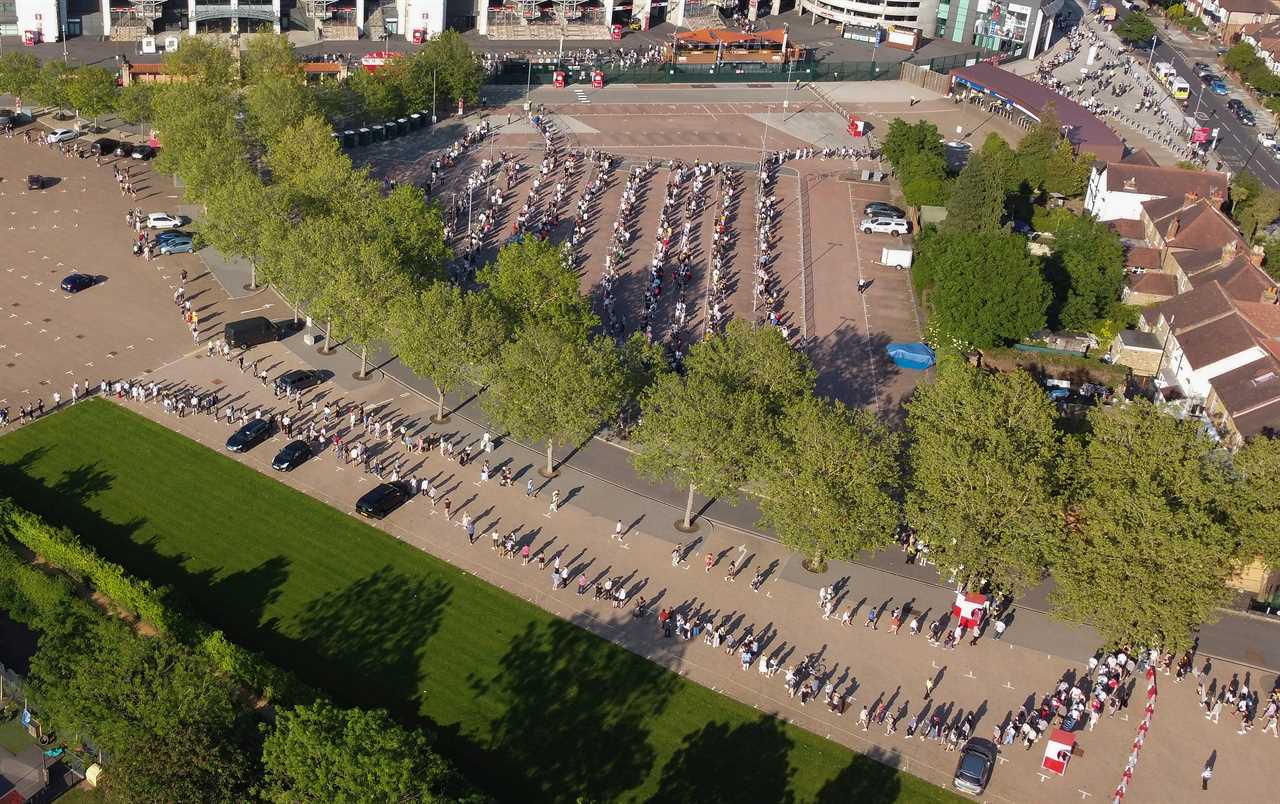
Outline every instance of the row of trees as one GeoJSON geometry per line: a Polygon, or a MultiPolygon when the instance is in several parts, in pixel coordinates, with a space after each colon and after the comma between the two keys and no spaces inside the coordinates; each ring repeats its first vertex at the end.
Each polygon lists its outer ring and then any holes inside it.
{"type": "MultiPolygon", "coordinates": [[[[1060,581],[1059,614],[1094,621],[1112,641],[1153,640],[1176,647],[1222,597],[1225,573],[1256,550],[1275,556],[1274,546],[1234,535],[1280,532],[1251,467],[1273,459],[1267,445],[1224,462],[1196,432],[1139,405],[1111,420],[1099,412],[1088,437],[1063,438],[1054,428],[1054,410],[1029,376],[989,377],[962,366],[944,368],[939,382],[920,391],[910,409],[905,441],[867,414],[815,396],[813,367],[772,329],[739,324],[690,348],[683,374],[669,372],[665,356],[638,337],[620,344],[603,337],[574,271],[556,245],[536,240],[512,242],[479,275],[479,288],[466,290],[448,282],[440,215],[412,186],[388,193],[336,149],[324,119],[304,105],[251,100],[296,66],[283,44],[275,57],[252,57],[254,83],[234,89],[206,62],[194,66],[188,81],[155,89],[153,109],[166,144],[160,165],[182,177],[189,196],[207,205],[204,235],[223,251],[252,258],[261,276],[334,333],[366,349],[385,340],[409,367],[433,380],[441,394],[468,384],[486,387],[480,402],[498,426],[519,439],[546,444],[550,472],[554,444],[579,444],[633,399],[639,402],[641,422],[633,435],[637,470],[689,486],[686,525],[692,517],[693,491],[736,499],[745,487],[760,496],[763,521],[814,563],[889,544],[904,519],[962,579],[1018,592],[1052,567],[1060,581]],[[1181,517],[1213,529],[1160,529],[1144,546],[1172,566],[1157,578],[1134,572],[1137,553],[1117,535],[1148,514],[1160,522],[1181,517]],[[1195,499],[1143,501],[1173,448],[1204,475],[1195,499]],[[1125,471],[1152,473],[1119,478],[1105,460],[1125,445],[1125,471]],[[1101,487],[1128,482],[1129,497],[1101,487]],[[1244,497],[1258,502],[1250,508],[1230,507],[1244,497]]],[[[964,177],[965,186],[981,189],[992,217],[971,229],[955,223],[922,239],[920,262],[942,294],[994,303],[981,270],[1020,264],[1021,278],[1009,296],[1033,300],[1026,307],[1044,317],[1057,297],[1043,264],[1029,261],[1025,240],[998,227],[1012,181],[1002,170],[1008,156],[993,144],[964,177]],[[960,251],[970,283],[949,290],[951,250],[960,251]]],[[[1097,310],[1099,293],[1081,276],[1108,275],[1094,254],[1110,248],[1088,221],[1076,232],[1060,226],[1065,309],[1097,310]]],[[[1023,179],[1061,145],[1014,153],[1023,179]]]]}
{"type": "Polygon", "coordinates": [[[0,539],[0,608],[38,633],[37,650],[30,662],[26,701],[47,731],[55,731],[74,751],[90,745],[108,758],[103,788],[108,802],[301,801],[485,801],[462,781],[420,732],[403,727],[382,710],[343,709],[320,697],[275,708],[273,723],[262,723],[248,691],[200,651],[169,635],[145,636],[124,621],[99,610],[78,595],[65,576],[28,565],[0,539]]]}
{"type": "MultiPolygon", "coordinates": [[[[211,87],[218,87],[239,96],[247,113],[255,115],[258,129],[271,136],[282,123],[318,114],[334,126],[398,117],[409,112],[449,105],[460,99],[471,105],[477,100],[486,73],[457,32],[447,31],[415,52],[372,74],[358,68],[346,80],[307,85],[300,63],[283,37],[263,32],[248,38],[248,45],[239,65],[230,50],[218,43],[198,38],[185,39],[180,50],[165,56],[168,70],[211,87]]],[[[32,54],[11,51],[0,56],[0,94],[10,93],[36,105],[75,110],[81,117],[95,119],[114,112],[130,123],[154,122],[154,101],[161,93],[157,85],[139,82],[118,89],[114,71],[95,66],[72,67],[54,59],[40,63],[32,54]]]]}

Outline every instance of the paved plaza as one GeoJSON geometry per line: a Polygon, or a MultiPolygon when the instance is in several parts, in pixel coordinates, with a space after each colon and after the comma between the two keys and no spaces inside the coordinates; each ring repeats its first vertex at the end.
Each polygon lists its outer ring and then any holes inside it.
{"type": "MultiPolygon", "coordinates": [[[[592,469],[589,460],[626,463],[617,447],[594,443],[549,482],[537,476],[540,453],[500,436],[495,450],[464,466],[372,436],[340,419],[337,431],[407,477],[428,478],[451,503],[452,518],[419,497],[377,525],[387,532],[699,683],[942,786],[949,785],[956,758],[934,742],[904,738],[909,718],[937,713],[955,721],[973,712],[976,736],[987,737],[1028,701],[1038,703],[1064,675],[1080,675],[1097,646],[1089,629],[1054,622],[1036,608],[1015,606],[1007,636],[947,650],[930,646],[923,635],[862,627],[867,610],[905,609],[927,625],[949,611],[955,595],[927,567],[904,567],[895,550],[881,556],[883,567],[834,560],[825,575],[813,575],[773,540],[713,517],[692,537],[670,527],[677,511],[656,491],[625,488],[592,469]],[[803,706],[783,688],[782,673],[770,678],[697,639],[663,638],[654,617],[661,608],[727,625],[734,641],[749,632],[783,668],[813,656],[819,683],[851,697],[843,716],[830,712],[820,699],[803,706]],[[490,550],[490,533],[514,530],[520,542],[589,584],[622,575],[629,605],[620,609],[570,588],[552,592],[547,572],[490,550]],[[887,705],[898,726],[858,727],[859,710],[887,705]],[[482,460],[496,473],[507,467],[515,476],[512,488],[480,480],[482,460]],[[824,621],[816,596],[823,585],[836,588],[836,613],[824,621]],[[461,526],[463,514],[475,522],[478,540],[471,544],[461,526]],[[631,616],[640,596],[649,603],[646,618],[631,616]],[[757,593],[748,582],[759,571],[765,580],[757,593]],[[536,499],[524,494],[528,479],[535,480],[536,499]],[[548,509],[556,490],[562,507],[548,509]],[[611,538],[620,520],[624,538],[611,538]]],[[[0,185],[0,224],[9,219],[0,283],[0,405],[15,409],[59,390],[67,398],[72,382],[137,377],[170,388],[216,391],[225,403],[269,414],[285,404],[254,378],[193,342],[171,299],[184,270],[204,339],[220,337],[222,322],[259,313],[283,318],[287,305],[271,291],[247,292],[238,269],[188,254],[146,261],[130,255],[125,210],[177,211],[178,192],[142,167],[140,199],[121,198],[109,167],[67,158],[17,139],[0,139],[0,161],[9,166],[0,185]],[[109,279],[75,297],[48,290],[73,269],[109,279]],[[20,177],[30,171],[56,176],[60,182],[37,194],[20,190],[20,177]]],[[[867,201],[895,201],[893,184],[861,182],[859,171],[877,164],[814,157],[784,163],[776,186],[781,215],[773,248],[784,317],[820,371],[821,390],[895,420],[920,375],[901,373],[882,357],[885,342],[920,339],[922,320],[907,272],[880,265],[881,249],[897,240],[855,229],[867,201]]],[[[730,162],[749,177],[764,150],[859,146],[808,93],[785,94],[783,90],[729,90],[666,88],[633,103],[606,89],[582,98],[534,91],[573,148],[609,150],[630,166],[650,158],[730,162]]],[[[1141,802],[1205,801],[1198,778],[1207,760],[1215,762],[1211,800],[1254,800],[1280,780],[1271,757],[1280,743],[1259,729],[1242,736],[1232,714],[1206,721],[1194,685],[1160,675],[1157,714],[1126,800],[1141,802]]],[[[434,401],[387,369],[362,382],[353,378],[357,360],[342,349],[325,358],[295,336],[249,353],[272,377],[292,368],[317,366],[333,377],[309,395],[298,418],[304,428],[325,404],[336,409],[362,404],[417,437],[428,432],[476,449],[483,431],[466,410],[443,425],[428,424],[434,401]]],[[[1139,679],[1130,707],[1079,734],[1080,750],[1063,779],[1040,771],[1043,744],[1005,747],[985,801],[1110,802],[1136,734],[1144,692],[1139,679]]],[[[874,99],[846,103],[881,127],[898,114],[926,116],[947,133],[977,140],[1007,123],[902,86],[874,99]]],[[[498,134],[444,176],[436,195],[455,192],[474,160],[503,150],[519,154],[526,167],[512,193],[522,200],[540,157],[540,139],[515,106],[489,114],[498,134]]],[[[278,479],[346,512],[379,479],[327,452],[278,479]]],[[[460,124],[373,147],[359,155],[389,179],[420,181],[432,155],[462,133],[460,124]]],[[[597,301],[603,238],[617,215],[622,169],[595,204],[599,217],[580,254],[584,290],[597,301]]],[[[118,402],[219,451],[231,430],[210,416],[166,416],[160,406],[118,402]]],[[[650,176],[640,205],[633,272],[642,272],[651,250],[666,164],[650,176]]],[[[754,181],[744,181],[733,258],[748,266],[754,258],[754,181]]],[[[1222,685],[1234,676],[1265,695],[1275,674],[1215,659],[1208,675],[1222,685]]],[[[279,435],[238,459],[263,473],[285,437],[279,435]]],[[[751,294],[740,286],[729,296],[733,316],[752,319],[751,294]]],[[[506,218],[485,247],[489,255],[510,231],[506,218]]],[[[702,215],[698,253],[705,253],[710,215],[702,215]]],[[[581,190],[581,175],[565,201],[572,208],[581,190]]]]}

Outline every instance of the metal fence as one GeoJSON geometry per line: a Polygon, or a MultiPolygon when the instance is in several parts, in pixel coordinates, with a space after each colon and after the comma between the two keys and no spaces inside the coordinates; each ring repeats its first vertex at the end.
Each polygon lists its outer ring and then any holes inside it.
{"type": "Polygon", "coordinates": [[[853,62],[811,61],[790,65],[756,64],[656,65],[628,68],[610,67],[594,68],[589,65],[559,65],[552,63],[509,63],[488,79],[490,84],[515,85],[525,84],[542,86],[553,84],[555,71],[564,71],[566,85],[591,83],[592,69],[600,69],[604,74],[606,85],[615,83],[634,84],[762,82],[771,83],[794,81],[850,81],[897,80],[901,69],[897,62],[853,62]]]}

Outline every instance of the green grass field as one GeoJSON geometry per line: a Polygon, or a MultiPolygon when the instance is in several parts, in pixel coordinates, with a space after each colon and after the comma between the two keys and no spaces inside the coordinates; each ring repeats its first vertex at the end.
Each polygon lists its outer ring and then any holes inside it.
{"type": "Polygon", "coordinates": [[[446,754],[476,783],[504,801],[559,801],[764,802],[952,802],[959,797],[698,686],[275,481],[110,403],[92,400],[0,438],[0,491],[59,525],[65,525],[134,574],[171,587],[207,621],[345,703],[384,706],[405,720],[428,725],[446,754]]]}

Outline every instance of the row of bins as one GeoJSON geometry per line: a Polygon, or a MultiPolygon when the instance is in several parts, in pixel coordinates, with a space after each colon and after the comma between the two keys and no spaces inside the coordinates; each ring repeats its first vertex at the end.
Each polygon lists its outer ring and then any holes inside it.
{"type": "Polygon", "coordinates": [[[431,127],[431,116],[429,112],[423,111],[377,124],[333,133],[332,136],[344,150],[394,139],[419,129],[431,127]]]}

